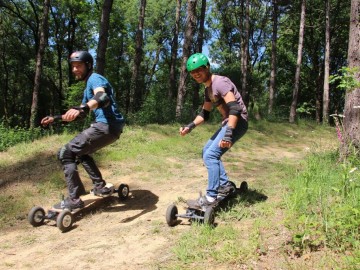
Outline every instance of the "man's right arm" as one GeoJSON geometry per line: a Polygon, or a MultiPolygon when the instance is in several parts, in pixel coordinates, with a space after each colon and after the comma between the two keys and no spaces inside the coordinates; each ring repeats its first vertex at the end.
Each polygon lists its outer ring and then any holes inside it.
{"type": "Polygon", "coordinates": [[[184,136],[185,135],[189,133],[197,126],[208,120],[210,112],[212,108],[212,103],[210,102],[205,102],[203,105],[202,110],[195,118],[194,120],[187,125],[180,128],[180,135],[184,136]]]}

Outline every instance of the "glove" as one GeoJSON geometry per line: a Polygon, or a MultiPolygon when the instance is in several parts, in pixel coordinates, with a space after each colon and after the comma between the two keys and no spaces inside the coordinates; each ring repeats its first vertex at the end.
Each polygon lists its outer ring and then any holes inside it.
{"type": "Polygon", "coordinates": [[[194,122],[192,122],[187,125],[182,127],[185,128],[185,127],[189,128],[189,132],[187,133],[190,133],[196,126],[194,122]]]}
{"type": "Polygon", "coordinates": [[[82,113],[88,114],[90,110],[90,108],[88,104],[83,105],[83,104],[80,106],[73,106],[72,109],[75,109],[81,112],[82,113]]]}
{"type": "Polygon", "coordinates": [[[78,117],[76,118],[80,119],[83,119],[89,114],[90,108],[86,103],[85,105],[77,106],[72,107],[72,109],[78,110],[80,113],[78,117]]]}
{"type": "Polygon", "coordinates": [[[225,134],[222,140],[228,142],[232,143],[233,130],[235,130],[231,127],[227,126],[225,134]]]}
{"type": "Polygon", "coordinates": [[[179,131],[179,132],[181,136],[185,136],[187,134],[191,132],[191,130],[195,128],[196,126],[194,122],[193,122],[189,123],[189,124],[185,126],[181,126],[180,130],[179,131]]]}

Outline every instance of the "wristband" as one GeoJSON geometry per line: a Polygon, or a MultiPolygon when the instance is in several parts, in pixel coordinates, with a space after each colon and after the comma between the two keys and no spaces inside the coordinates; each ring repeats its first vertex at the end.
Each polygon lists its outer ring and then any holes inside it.
{"type": "Polygon", "coordinates": [[[54,120],[62,120],[62,115],[55,115],[53,116],[54,120]]]}
{"type": "Polygon", "coordinates": [[[183,127],[185,127],[189,128],[189,134],[196,126],[194,122],[192,122],[187,125],[183,127]]]}
{"type": "Polygon", "coordinates": [[[78,119],[82,119],[86,117],[88,114],[90,110],[90,108],[88,104],[83,104],[80,106],[75,106],[71,108],[77,110],[80,112],[80,113],[78,117],[78,119]]]}

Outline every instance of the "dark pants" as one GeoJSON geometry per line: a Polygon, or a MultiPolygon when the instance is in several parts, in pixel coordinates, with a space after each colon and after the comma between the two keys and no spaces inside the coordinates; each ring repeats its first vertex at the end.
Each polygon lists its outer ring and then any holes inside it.
{"type": "Polygon", "coordinates": [[[78,172],[77,166],[77,162],[81,163],[91,179],[94,185],[104,183],[101,173],[90,154],[112,143],[117,140],[122,132],[122,126],[118,127],[114,127],[103,123],[93,123],[90,127],[79,134],[68,143],[61,148],[58,155],[59,159],[62,163],[70,198],[74,199],[79,198],[79,196],[85,193],[85,189],[78,172]]]}

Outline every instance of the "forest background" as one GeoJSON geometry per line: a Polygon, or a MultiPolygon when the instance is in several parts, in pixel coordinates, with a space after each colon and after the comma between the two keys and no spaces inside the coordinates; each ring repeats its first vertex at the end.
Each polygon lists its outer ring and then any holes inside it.
{"type": "Polygon", "coordinates": [[[337,90],[337,83],[329,84],[328,74],[338,74],[347,63],[350,13],[350,1],[331,0],[327,1],[310,1],[306,7],[306,18],[302,17],[302,5],[306,1],[220,1],[181,1],[157,0],[125,1],[111,0],[99,1],[85,0],[73,1],[1,0],[0,5],[0,32],[1,60],[0,111],[2,126],[27,128],[39,126],[39,119],[50,114],[58,114],[80,102],[84,85],[73,80],[67,59],[71,52],[77,50],[90,50],[96,61],[96,71],[106,76],[114,87],[118,103],[129,124],[166,123],[176,121],[189,121],[197,112],[202,103],[202,87],[195,84],[189,77],[184,67],[187,59],[193,52],[203,52],[211,59],[211,71],[230,77],[240,90],[253,117],[294,121],[300,117],[314,119],[319,123],[329,121],[329,114],[343,112],[345,91],[337,90]],[[326,59],[326,22],[330,24],[328,41],[331,45],[331,57],[326,59]],[[300,20],[304,20],[303,42],[299,37],[300,20]],[[302,45],[300,63],[298,56],[300,40],[302,45]],[[295,115],[290,115],[292,107],[296,108],[295,115]],[[328,93],[328,98],[324,99],[324,88],[328,93]]]}
{"type": "MultiPolygon", "coordinates": [[[[110,0],[98,1],[0,0],[1,65],[0,108],[1,149],[5,149],[19,141],[30,141],[41,136],[45,131],[38,126],[43,116],[63,113],[70,107],[79,104],[84,87],[84,82],[76,82],[72,76],[68,60],[69,55],[75,50],[87,50],[95,56],[95,72],[106,76],[113,85],[121,112],[125,115],[128,124],[163,124],[175,122],[187,122],[195,116],[201,107],[204,88],[190,80],[186,68],[186,61],[193,52],[204,52],[209,56],[213,72],[228,76],[238,87],[252,119],[286,120],[293,124],[300,118],[315,119],[317,123],[329,124],[333,115],[338,129],[342,129],[341,158],[345,157],[360,148],[360,55],[360,1],[284,1],[280,0],[264,1],[200,1],[194,0],[130,1],[126,2],[110,0]]],[[[83,126],[69,124],[70,129],[79,129],[83,126]]]]}

